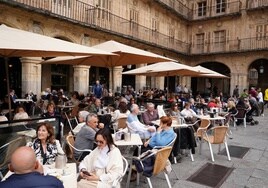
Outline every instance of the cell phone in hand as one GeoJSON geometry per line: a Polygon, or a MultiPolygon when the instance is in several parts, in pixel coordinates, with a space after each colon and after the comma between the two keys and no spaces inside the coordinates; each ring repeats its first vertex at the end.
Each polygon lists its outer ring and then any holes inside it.
{"type": "Polygon", "coordinates": [[[83,171],[82,170],[83,174],[90,176],[92,175],[87,171],[83,171]]]}

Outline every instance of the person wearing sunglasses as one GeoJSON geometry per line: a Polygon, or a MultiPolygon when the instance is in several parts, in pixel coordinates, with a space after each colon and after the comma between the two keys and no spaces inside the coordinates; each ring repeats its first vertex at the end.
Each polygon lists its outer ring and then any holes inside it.
{"type": "MultiPolygon", "coordinates": [[[[81,161],[79,168],[80,172],[79,174],[81,178],[78,184],[78,188],[105,187],[112,187],[113,180],[115,180],[123,174],[123,163],[121,154],[119,149],[115,145],[111,134],[108,129],[100,129],[95,136],[95,143],[97,144],[97,148],[96,148],[81,161]]],[[[120,185],[117,186],[120,187],[120,185]]]]}

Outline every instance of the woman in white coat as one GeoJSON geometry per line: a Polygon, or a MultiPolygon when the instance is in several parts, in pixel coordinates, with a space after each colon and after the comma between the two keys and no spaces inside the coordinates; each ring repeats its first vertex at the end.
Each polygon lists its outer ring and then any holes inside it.
{"type": "MultiPolygon", "coordinates": [[[[97,146],[92,152],[83,159],[79,166],[81,180],[78,183],[78,188],[108,188],[112,187],[112,183],[123,174],[123,162],[121,154],[119,149],[114,145],[113,139],[109,130],[107,129],[101,129],[95,134],[95,139],[97,146]]],[[[120,188],[120,185],[116,186],[120,188]]]]}

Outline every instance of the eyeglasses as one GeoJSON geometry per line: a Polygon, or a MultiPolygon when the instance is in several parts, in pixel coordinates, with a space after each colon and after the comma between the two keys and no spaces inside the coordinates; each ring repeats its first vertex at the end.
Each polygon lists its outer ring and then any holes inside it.
{"type": "Polygon", "coordinates": [[[96,140],[95,143],[98,144],[104,144],[104,141],[102,141],[96,140]]]}

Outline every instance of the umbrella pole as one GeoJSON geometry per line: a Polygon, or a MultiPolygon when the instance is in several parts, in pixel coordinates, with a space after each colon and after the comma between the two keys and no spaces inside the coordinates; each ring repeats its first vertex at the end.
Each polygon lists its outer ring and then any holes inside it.
{"type": "Polygon", "coordinates": [[[114,67],[112,65],[111,70],[112,71],[111,75],[112,79],[111,77],[112,81],[111,86],[113,94],[114,92],[114,67]]]}
{"type": "Polygon", "coordinates": [[[10,91],[9,74],[8,63],[8,59],[10,58],[6,57],[4,58],[5,62],[6,77],[7,87],[8,101],[9,115],[9,120],[10,122],[12,117],[11,110],[11,106],[10,93],[9,95],[10,91]]]}

